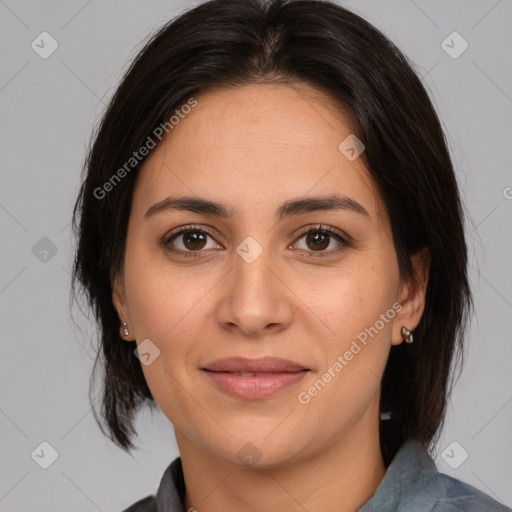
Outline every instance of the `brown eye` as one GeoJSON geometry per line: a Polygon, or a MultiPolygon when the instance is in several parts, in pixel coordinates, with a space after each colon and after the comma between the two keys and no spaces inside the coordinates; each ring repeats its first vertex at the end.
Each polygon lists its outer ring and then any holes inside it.
{"type": "Polygon", "coordinates": [[[168,251],[179,256],[188,257],[200,257],[210,248],[222,248],[222,246],[213,243],[212,247],[207,247],[208,243],[208,238],[214,240],[213,235],[204,229],[200,229],[193,226],[186,226],[180,228],[165,236],[161,241],[161,245],[168,251]]]}
{"type": "Polygon", "coordinates": [[[203,232],[199,231],[189,231],[180,234],[182,237],[183,245],[189,250],[203,250],[206,242],[206,238],[208,235],[203,232]]]}
{"type": "Polygon", "coordinates": [[[322,232],[314,231],[308,233],[306,237],[306,243],[308,247],[314,250],[323,250],[327,248],[329,244],[330,240],[330,234],[322,234],[322,232]]]}
{"type": "Polygon", "coordinates": [[[303,247],[297,247],[308,257],[314,258],[330,256],[340,252],[353,245],[332,228],[327,226],[319,225],[302,232],[299,240],[304,239],[303,247]],[[334,242],[334,248],[327,250],[326,249],[334,242]],[[336,248],[336,241],[338,245],[336,248]]]}

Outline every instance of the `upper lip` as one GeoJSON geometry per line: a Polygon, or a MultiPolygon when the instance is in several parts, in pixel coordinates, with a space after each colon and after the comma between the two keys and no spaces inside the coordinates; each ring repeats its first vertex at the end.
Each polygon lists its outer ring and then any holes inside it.
{"type": "Polygon", "coordinates": [[[265,373],[295,372],[308,369],[301,365],[289,360],[275,357],[265,357],[257,359],[250,359],[242,357],[232,357],[230,358],[220,359],[208,364],[201,369],[218,372],[242,372],[265,373]]]}

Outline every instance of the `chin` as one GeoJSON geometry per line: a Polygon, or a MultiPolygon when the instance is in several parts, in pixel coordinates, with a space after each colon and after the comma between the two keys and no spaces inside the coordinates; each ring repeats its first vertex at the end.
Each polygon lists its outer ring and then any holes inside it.
{"type": "Polygon", "coordinates": [[[227,463],[235,466],[241,469],[245,468],[249,470],[270,470],[285,466],[294,463],[304,450],[299,444],[299,442],[304,443],[304,438],[295,441],[289,435],[283,436],[278,435],[265,437],[267,434],[257,436],[245,435],[240,434],[235,437],[231,438],[220,446],[212,446],[212,452],[216,453],[218,457],[222,459],[227,463]]]}

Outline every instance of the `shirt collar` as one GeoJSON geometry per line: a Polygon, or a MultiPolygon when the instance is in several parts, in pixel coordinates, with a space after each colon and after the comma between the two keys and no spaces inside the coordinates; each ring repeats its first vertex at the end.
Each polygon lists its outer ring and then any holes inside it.
{"type": "MultiPolygon", "coordinates": [[[[434,462],[422,444],[416,441],[406,441],[398,451],[388,468],[382,481],[374,494],[357,512],[393,512],[397,510],[405,510],[405,505],[422,507],[416,510],[428,511],[432,510],[436,499],[435,494],[429,489],[434,481],[434,478],[438,472],[434,462]]],[[[181,458],[177,457],[168,467],[161,480],[156,496],[157,512],[185,512],[184,498],[185,494],[185,486],[181,458]]]]}
{"type": "Polygon", "coordinates": [[[156,496],[157,512],[185,512],[184,495],[185,497],[185,486],[181,460],[179,456],[168,466],[163,475],[156,496]]]}
{"type": "Polygon", "coordinates": [[[381,483],[373,495],[357,512],[390,512],[400,510],[416,510],[431,511],[436,501],[436,493],[432,491],[432,486],[436,480],[435,478],[438,472],[434,462],[423,445],[417,441],[410,440],[404,443],[397,453],[389,466],[381,483]]]}

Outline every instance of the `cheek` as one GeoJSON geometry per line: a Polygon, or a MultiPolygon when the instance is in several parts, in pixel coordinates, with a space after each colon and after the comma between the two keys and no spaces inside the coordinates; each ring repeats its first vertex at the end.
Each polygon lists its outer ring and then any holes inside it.
{"type": "Polygon", "coordinates": [[[395,312],[386,289],[376,286],[365,286],[366,279],[371,280],[368,275],[363,279],[340,279],[335,290],[318,303],[319,316],[323,313],[330,328],[334,333],[327,337],[317,337],[317,345],[320,349],[323,364],[312,382],[299,390],[303,392],[301,406],[310,419],[307,427],[313,432],[324,429],[326,424],[334,426],[342,424],[348,425],[356,421],[368,412],[370,405],[378,403],[381,377],[389,355],[392,323],[395,312]]]}
{"type": "Polygon", "coordinates": [[[330,335],[318,338],[321,348],[324,367],[319,377],[323,381],[328,381],[327,387],[336,392],[328,398],[326,392],[324,399],[346,404],[354,401],[354,406],[362,399],[372,396],[379,390],[380,379],[386,364],[390,349],[393,320],[396,314],[394,303],[394,274],[392,269],[387,269],[370,263],[355,270],[345,272],[336,279],[330,279],[330,290],[328,294],[317,293],[318,314],[330,328],[330,335]],[[330,368],[331,373],[326,375],[323,371],[327,372],[330,368]]]}
{"type": "MultiPolygon", "coordinates": [[[[375,323],[393,305],[395,288],[393,271],[386,269],[381,266],[373,265],[369,260],[367,264],[360,264],[353,268],[346,268],[328,280],[329,286],[327,294],[325,287],[316,289],[314,296],[319,313],[334,333],[333,337],[339,340],[353,339],[375,323]]],[[[379,324],[379,330],[386,331],[390,328],[389,322],[383,327],[379,324]]]]}
{"type": "Polygon", "coordinates": [[[204,297],[219,279],[210,272],[202,272],[196,268],[180,268],[166,259],[162,250],[156,249],[151,251],[140,249],[131,251],[125,262],[125,282],[131,317],[134,324],[136,339],[148,338],[162,341],[172,339],[174,332],[179,332],[181,337],[187,334],[186,330],[190,329],[193,318],[197,316],[206,302],[204,297]]]}

